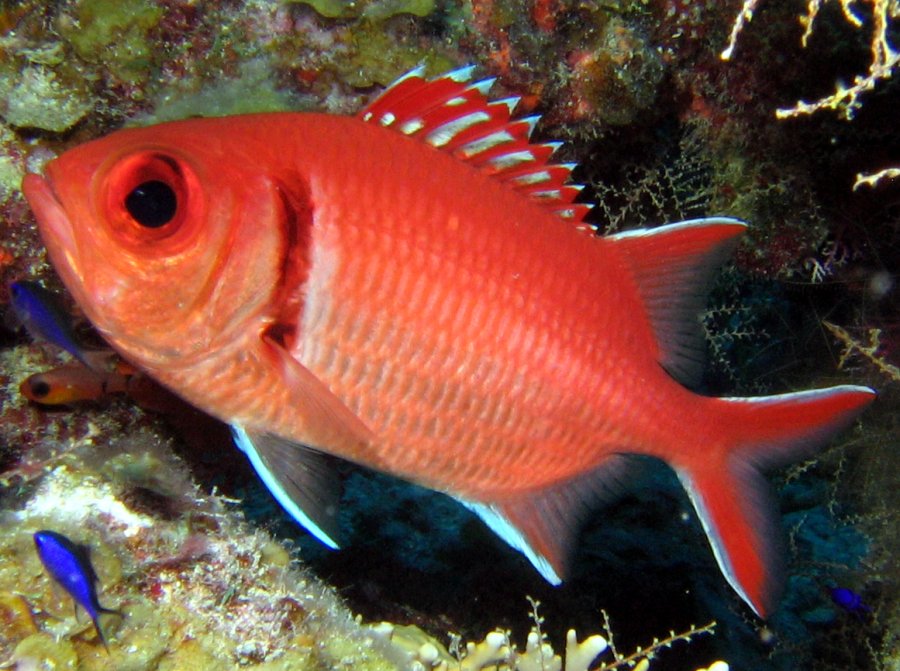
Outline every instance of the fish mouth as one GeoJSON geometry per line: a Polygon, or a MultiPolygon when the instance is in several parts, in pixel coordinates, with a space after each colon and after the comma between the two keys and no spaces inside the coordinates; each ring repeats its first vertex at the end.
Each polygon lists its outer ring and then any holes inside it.
{"type": "Polygon", "coordinates": [[[22,190],[37,220],[39,231],[52,260],[59,270],[62,265],[68,271],[78,274],[78,265],[75,257],[76,247],[74,232],[70,219],[57,195],[50,178],[34,173],[28,173],[23,179],[22,190]]]}

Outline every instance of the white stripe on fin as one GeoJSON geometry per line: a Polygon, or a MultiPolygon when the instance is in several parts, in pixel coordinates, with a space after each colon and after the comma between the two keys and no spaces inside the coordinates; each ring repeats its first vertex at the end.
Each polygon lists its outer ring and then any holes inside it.
{"type": "Polygon", "coordinates": [[[337,501],[340,492],[334,490],[333,474],[328,473],[325,465],[315,461],[325,458],[321,454],[284,441],[265,444],[260,440],[254,441],[243,427],[235,424],[231,428],[235,444],[246,454],[254,469],[272,495],[291,517],[330,549],[338,549],[339,545],[334,537],[336,533],[337,501]],[[309,513],[299,504],[301,498],[306,500],[307,507],[316,509],[309,513]]]}
{"type": "Polygon", "coordinates": [[[458,152],[465,158],[470,158],[485,151],[505,143],[514,141],[514,137],[506,130],[500,130],[477,139],[466,144],[459,148],[458,152]]]}
{"type": "Polygon", "coordinates": [[[520,151],[514,151],[497,156],[489,160],[488,163],[498,170],[503,170],[515,166],[535,161],[535,157],[530,150],[525,149],[520,151]]]}
{"type": "Polygon", "coordinates": [[[483,122],[489,120],[489,115],[485,112],[473,112],[460,117],[453,121],[440,126],[431,132],[425,137],[425,141],[429,144],[435,147],[442,147],[452,140],[457,134],[475,125],[483,122]]]}
{"type": "Polygon", "coordinates": [[[549,172],[545,170],[536,170],[536,171],[524,174],[511,178],[511,181],[516,184],[524,186],[538,185],[551,179],[551,176],[549,172]]]}
{"type": "Polygon", "coordinates": [[[460,503],[480,517],[490,529],[513,548],[524,554],[543,578],[553,585],[560,585],[562,580],[546,557],[542,556],[533,549],[520,530],[513,525],[502,513],[493,506],[468,501],[463,499],[457,498],[460,503]]]}

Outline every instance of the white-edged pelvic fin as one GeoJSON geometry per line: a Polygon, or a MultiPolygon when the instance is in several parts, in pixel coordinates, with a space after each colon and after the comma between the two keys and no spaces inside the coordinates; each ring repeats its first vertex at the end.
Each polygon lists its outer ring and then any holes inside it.
{"type": "Polygon", "coordinates": [[[562,579],[547,558],[538,553],[528,542],[522,532],[517,528],[494,506],[458,499],[459,502],[479,516],[492,531],[513,548],[524,554],[543,578],[553,585],[558,585],[562,583],[562,579]]]}
{"type": "Polygon", "coordinates": [[[250,434],[240,425],[231,425],[234,442],[247,456],[253,467],[269,491],[290,516],[327,547],[334,549],[339,547],[337,540],[338,524],[337,516],[340,493],[340,483],[326,456],[304,446],[264,434],[250,434]]]}

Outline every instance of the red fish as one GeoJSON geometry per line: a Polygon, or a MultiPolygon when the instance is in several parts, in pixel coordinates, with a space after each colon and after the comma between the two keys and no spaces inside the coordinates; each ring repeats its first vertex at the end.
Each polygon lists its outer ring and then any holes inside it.
{"type": "Polygon", "coordinates": [[[489,81],[470,83],[471,67],[431,80],[411,71],[355,117],[286,113],[189,120],[117,132],[69,151],[23,182],[52,262],[94,326],[122,355],[195,405],[231,424],[239,444],[282,506],[326,544],[334,546],[335,480],[321,454],[334,455],[451,494],[473,510],[552,582],[559,583],[579,524],[633,455],[652,455],[673,466],[690,495],[729,584],[763,617],[773,610],[781,583],[776,524],[759,468],[800,458],[848,425],[875,396],[867,387],[846,386],[760,398],[708,398],[689,391],[699,376],[704,343],[697,317],[715,269],[728,256],[746,225],[730,218],[710,218],[598,238],[581,220],[589,205],[572,203],[580,188],[566,183],[572,166],[548,161],[556,146],[528,141],[536,118],[511,118],[512,100],[488,100],[489,81]]]}

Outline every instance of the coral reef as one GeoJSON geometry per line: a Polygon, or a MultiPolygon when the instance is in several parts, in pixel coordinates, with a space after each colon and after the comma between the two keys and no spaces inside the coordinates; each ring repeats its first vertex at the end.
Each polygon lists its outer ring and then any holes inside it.
{"type": "Polygon", "coordinates": [[[80,441],[64,443],[44,475],[5,497],[2,527],[4,560],[0,575],[6,625],[0,641],[1,655],[25,668],[53,665],[61,669],[74,662],[84,669],[116,669],[243,668],[250,664],[260,669],[317,668],[348,662],[368,668],[392,668],[330,590],[296,566],[283,546],[241,522],[222,498],[204,495],[191,483],[164,439],[148,428],[108,442],[98,434],[80,441]],[[103,600],[114,603],[125,613],[124,619],[106,618],[104,626],[111,643],[108,654],[99,644],[91,625],[74,617],[67,599],[54,594],[34,551],[31,534],[39,528],[63,530],[75,540],[92,548],[92,560],[103,587],[103,600]]]}
{"type": "MultiPolygon", "coordinates": [[[[404,71],[424,61],[432,73],[475,63],[528,113],[542,113],[539,136],[568,140],[559,155],[576,163],[584,200],[599,203],[588,219],[607,232],[714,214],[742,217],[751,225],[734,267],[723,273],[704,318],[713,361],[704,380],[704,390],[726,394],[850,382],[874,385],[882,394],[874,410],[832,450],[778,478],[791,555],[790,582],[782,611],[767,623],[752,622],[712,576],[705,546],[689,516],[671,521],[671,511],[687,507],[674,485],[653,497],[641,482],[588,525],[572,581],[555,591],[540,583],[470,517],[436,496],[357,471],[348,474],[344,505],[348,547],[338,555],[308,546],[259,486],[224,434],[198,422],[156,418],[120,397],[50,411],[27,403],[17,392],[21,380],[65,361],[6,325],[0,331],[0,560],[0,660],[72,668],[395,668],[411,660],[385,637],[355,623],[324,578],[370,621],[391,620],[392,639],[412,639],[423,667],[458,663],[445,633],[488,644],[526,640],[522,658],[551,641],[565,641],[568,627],[594,633],[601,607],[612,613],[623,649],[645,645],[655,631],[688,631],[690,621],[718,620],[717,634],[668,651],[653,667],[685,670],[726,658],[737,668],[896,669],[900,653],[897,421],[900,330],[898,179],[890,179],[900,148],[896,127],[897,79],[883,77],[852,104],[853,123],[822,113],[778,121],[773,113],[872,73],[872,36],[883,36],[882,71],[889,71],[896,51],[896,2],[821,2],[805,24],[815,29],[804,48],[797,7],[762,2],[753,22],[734,25],[742,2],[516,0],[212,1],[19,0],[0,5],[0,305],[11,279],[38,279],[58,289],[19,187],[21,177],[64,149],[126,124],[144,124],[182,117],[288,109],[352,113],[404,71]],[[30,532],[54,526],[93,548],[105,603],[126,610],[126,619],[105,621],[112,642],[107,656],[86,618],[74,619],[69,600],[54,594],[34,555],[30,532]],[[549,623],[532,643],[520,612],[525,594],[539,596],[549,623]],[[864,618],[842,610],[828,595],[833,588],[849,588],[872,607],[864,618]],[[741,32],[730,62],[720,60],[733,28],[741,32]]],[[[539,657],[545,671],[558,662],[550,651],[539,657]]],[[[655,487],[671,475],[650,471],[655,487]]]]}

